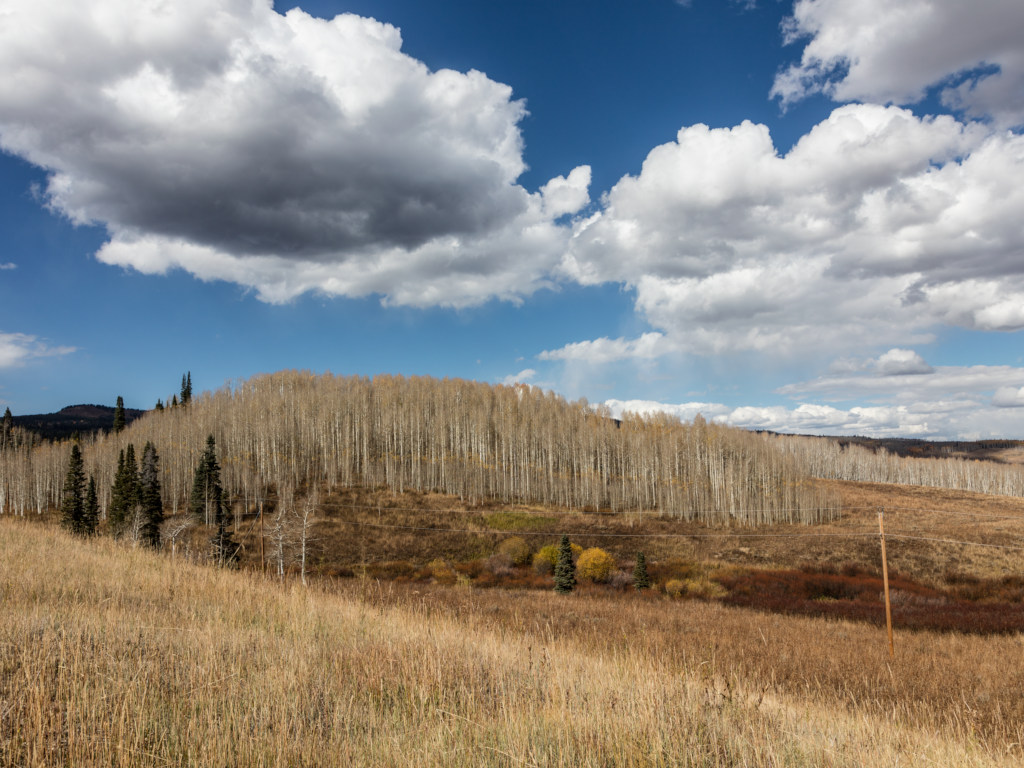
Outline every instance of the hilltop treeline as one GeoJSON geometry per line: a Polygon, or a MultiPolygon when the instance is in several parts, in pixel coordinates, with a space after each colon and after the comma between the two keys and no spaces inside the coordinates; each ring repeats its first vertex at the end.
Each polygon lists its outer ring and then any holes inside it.
{"type": "MultiPolygon", "coordinates": [[[[832,515],[819,491],[806,481],[795,457],[758,435],[697,420],[692,426],[670,416],[627,416],[617,423],[606,410],[526,386],[500,386],[462,380],[388,376],[346,377],[290,371],[260,376],[196,398],[189,406],[148,413],[119,433],[90,435],[81,441],[86,473],[96,477],[101,507],[106,509],[120,449],[152,442],[161,456],[163,502],[174,513],[185,507],[206,435],[215,436],[225,490],[242,509],[251,509],[273,489],[363,485],[454,494],[469,502],[535,503],[594,510],[652,510],[713,523],[813,522],[832,515]]],[[[68,453],[67,443],[22,444],[0,454],[0,511],[39,511],[58,506],[68,453]]]]}
{"type": "MultiPolygon", "coordinates": [[[[99,405],[74,405],[66,407],[55,413],[15,416],[12,423],[15,427],[30,431],[42,439],[57,440],[69,438],[76,433],[83,434],[99,430],[110,430],[113,424],[116,410],[114,407],[99,405]]],[[[146,411],[126,407],[123,411],[127,424],[142,415],[146,411]]]]}
{"type": "Polygon", "coordinates": [[[865,447],[875,452],[882,450],[889,454],[909,458],[957,458],[1005,463],[1003,456],[1006,451],[1024,448],[1024,441],[1004,439],[987,439],[972,441],[942,441],[917,438],[876,438],[860,436],[844,436],[829,439],[834,440],[844,447],[851,444],[865,447]]]}

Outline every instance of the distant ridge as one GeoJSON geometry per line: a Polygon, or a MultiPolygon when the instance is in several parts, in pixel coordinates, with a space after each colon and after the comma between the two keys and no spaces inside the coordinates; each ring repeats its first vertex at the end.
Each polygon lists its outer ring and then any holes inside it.
{"type": "MultiPolygon", "coordinates": [[[[115,407],[91,404],[79,404],[66,407],[55,413],[13,416],[13,424],[36,433],[46,439],[61,439],[69,437],[75,433],[86,433],[101,430],[110,430],[113,425],[115,407]]],[[[125,408],[125,423],[129,423],[143,414],[144,410],[125,408]]]]}
{"type": "Polygon", "coordinates": [[[972,460],[982,460],[1008,464],[1022,463],[1020,454],[1024,446],[1024,441],[1003,439],[988,439],[973,441],[938,441],[910,438],[875,438],[855,436],[847,437],[828,437],[843,446],[851,444],[863,446],[876,452],[881,448],[894,455],[913,458],[958,458],[972,460]]]}

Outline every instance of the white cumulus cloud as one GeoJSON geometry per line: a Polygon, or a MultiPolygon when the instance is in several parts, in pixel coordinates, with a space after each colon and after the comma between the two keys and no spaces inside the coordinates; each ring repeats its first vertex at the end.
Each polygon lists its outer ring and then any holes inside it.
{"type": "Polygon", "coordinates": [[[810,396],[835,400],[854,400],[863,399],[898,403],[903,406],[927,403],[926,410],[934,410],[939,407],[956,410],[962,406],[976,407],[989,400],[998,405],[1013,405],[1013,393],[1024,385],[1024,368],[1009,366],[929,366],[915,353],[904,350],[892,350],[875,361],[867,361],[863,366],[839,366],[828,374],[809,381],[790,384],[778,389],[777,393],[802,399],[810,396]]]}
{"type": "Polygon", "coordinates": [[[992,404],[998,407],[1005,408],[1024,408],[1024,386],[1019,387],[1007,386],[996,390],[993,396],[992,404]]]}
{"type": "MultiPolygon", "coordinates": [[[[664,338],[659,347],[707,354],[752,350],[778,355],[865,350],[884,344],[902,346],[929,342],[934,327],[944,324],[987,330],[1014,330],[1024,327],[1024,186],[1024,137],[943,116],[920,118],[900,107],[852,105],[837,108],[784,155],[777,152],[767,127],[746,122],[731,128],[685,127],[673,142],[652,149],[637,176],[625,176],[603,197],[603,210],[579,222],[562,267],[564,275],[585,285],[619,281],[636,288],[636,308],[664,338]]],[[[567,346],[560,356],[577,356],[588,351],[605,358],[611,345],[625,350],[634,342],[601,340],[567,346]]]]}
{"type": "Polygon", "coordinates": [[[879,373],[886,376],[913,375],[921,375],[933,373],[934,369],[916,352],[912,350],[894,348],[880,356],[876,363],[876,368],[879,373]]]}
{"type": "Polygon", "coordinates": [[[1009,0],[798,0],[785,27],[788,42],[805,41],[800,62],[778,74],[771,93],[786,105],[814,93],[823,93],[834,100],[910,104],[921,100],[930,87],[939,86],[944,103],[975,117],[991,117],[1004,126],[1024,124],[1024,4],[1009,0]]]}
{"type": "Polygon", "coordinates": [[[433,71],[401,51],[401,35],[396,27],[346,13],[324,21],[295,8],[282,16],[268,0],[85,0],[81,2],[0,0],[0,147],[49,171],[45,194],[51,206],[76,222],[105,225],[110,238],[97,255],[100,260],[154,274],[180,267],[201,278],[229,280],[255,289],[265,301],[282,301],[309,290],[349,296],[379,293],[393,304],[466,306],[494,296],[514,299],[545,285],[570,233],[553,219],[573,213],[588,201],[589,168],[577,169],[532,194],[515,182],[525,168],[519,122],[527,112],[510,88],[477,72],[433,71]]]}
{"type": "Polygon", "coordinates": [[[990,406],[979,401],[924,401],[902,404],[837,408],[829,405],[806,403],[794,407],[778,406],[746,406],[732,407],[719,403],[660,403],[652,401],[630,401],[610,400],[605,403],[616,417],[627,411],[645,414],[664,412],[690,422],[699,413],[710,421],[740,428],[792,434],[836,435],[859,435],[871,437],[918,437],[937,440],[1003,438],[1015,438],[1024,431],[1024,407],[1008,415],[1006,408],[1014,405],[994,403],[990,406]]]}
{"type": "Polygon", "coordinates": [[[572,343],[556,350],[547,350],[540,353],[537,358],[544,360],[580,361],[597,364],[633,359],[653,359],[673,351],[673,346],[662,333],[652,332],[633,340],[623,338],[611,339],[604,337],[594,340],[572,343]]]}

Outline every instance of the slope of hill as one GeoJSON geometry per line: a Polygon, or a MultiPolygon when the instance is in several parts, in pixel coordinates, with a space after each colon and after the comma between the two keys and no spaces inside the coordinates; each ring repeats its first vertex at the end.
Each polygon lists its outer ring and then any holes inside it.
{"type": "MultiPolygon", "coordinates": [[[[87,473],[95,476],[104,508],[121,449],[153,442],[161,458],[163,503],[174,512],[187,503],[196,462],[208,435],[215,436],[225,489],[248,510],[271,491],[362,486],[452,494],[470,502],[537,503],[573,509],[610,510],[658,510],[687,519],[699,517],[706,522],[749,524],[819,520],[831,509],[792,457],[754,433],[707,423],[687,424],[666,416],[629,417],[617,424],[605,410],[529,387],[511,387],[460,380],[379,376],[369,379],[287,371],[261,376],[195,399],[189,406],[145,414],[117,435],[97,434],[81,443],[87,473]]],[[[31,459],[6,452],[0,459],[12,466],[4,473],[15,479],[30,473],[9,495],[18,507],[44,509],[58,504],[67,446],[37,446],[31,459]]]]}
{"type": "Polygon", "coordinates": [[[841,768],[871,765],[1018,766],[1022,757],[1021,645],[1016,637],[964,637],[917,633],[900,638],[899,656],[890,662],[881,629],[851,623],[759,614],[696,601],[672,604],[636,594],[630,599],[416,587],[383,589],[367,579],[344,591],[283,585],[246,574],[193,565],[104,539],[77,542],[58,530],[0,518],[0,702],[0,766],[47,765],[414,765],[423,766],[595,765],[730,766],[826,765],[841,768]]]}

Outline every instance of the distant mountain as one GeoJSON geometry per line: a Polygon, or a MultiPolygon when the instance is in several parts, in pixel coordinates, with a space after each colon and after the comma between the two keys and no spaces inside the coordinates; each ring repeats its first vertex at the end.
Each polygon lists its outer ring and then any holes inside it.
{"type": "MultiPolygon", "coordinates": [[[[81,404],[66,407],[55,413],[17,416],[12,417],[15,425],[34,432],[47,439],[60,439],[69,437],[77,432],[82,434],[99,430],[110,430],[113,425],[115,407],[87,404],[81,404]]],[[[125,408],[126,424],[144,414],[144,410],[125,408]]]]}

